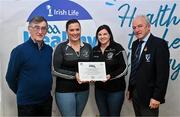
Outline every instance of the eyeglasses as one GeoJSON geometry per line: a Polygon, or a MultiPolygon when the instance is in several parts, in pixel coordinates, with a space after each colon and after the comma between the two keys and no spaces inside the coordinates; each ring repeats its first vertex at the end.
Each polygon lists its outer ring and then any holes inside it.
{"type": "Polygon", "coordinates": [[[42,34],[43,33],[47,32],[47,27],[34,26],[29,26],[32,27],[35,32],[39,32],[41,29],[42,34]]]}

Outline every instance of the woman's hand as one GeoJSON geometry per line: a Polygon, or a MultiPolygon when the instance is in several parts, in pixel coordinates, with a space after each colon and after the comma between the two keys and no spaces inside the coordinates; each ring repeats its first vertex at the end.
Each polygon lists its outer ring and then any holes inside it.
{"type": "Polygon", "coordinates": [[[75,77],[76,77],[77,82],[80,84],[82,84],[82,82],[79,77],[79,73],[76,73],[75,77]]]}
{"type": "Polygon", "coordinates": [[[104,82],[105,82],[109,80],[111,76],[110,75],[109,73],[107,76],[106,74],[106,80],[101,81],[104,82]]]}
{"type": "Polygon", "coordinates": [[[80,84],[90,82],[88,81],[81,81],[79,75],[79,73],[76,73],[75,77],[76,77],[77,82],[80,84]]]}

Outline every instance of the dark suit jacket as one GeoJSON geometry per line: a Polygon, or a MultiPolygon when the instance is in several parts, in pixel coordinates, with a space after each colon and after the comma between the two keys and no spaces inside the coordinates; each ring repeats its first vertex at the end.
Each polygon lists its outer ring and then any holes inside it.
{"type": "MultiPolygon", "coordinates": [[[[135,88],[137,92],[138,97],[140,101],[141,102],[146,105],[149,105],[150,99],[152,98],[161,102],[162,103],[166,102],[165,101],[165,96],[168,82],[169,76],[169,52],[167,42],[164,40],[154,36],[151,34],[143,50],[141,55],[139,64],[138,69],[136,73],[135,80],[135,84],[132,84],[130,81],[129,84],[128,90],[129,90],[131,94],[134,88],[135,88]]],[[[132,49],[131,62],[132,62],[136,48],[137,48],[138,40],[135,40],[132,45],[132,49]]],[[[131,79],[131,74],[130,77],[131,79]]]]}

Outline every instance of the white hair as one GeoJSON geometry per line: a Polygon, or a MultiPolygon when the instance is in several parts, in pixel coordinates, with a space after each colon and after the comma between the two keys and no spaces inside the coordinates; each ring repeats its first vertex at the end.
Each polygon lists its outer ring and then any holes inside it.
{"type": "Polygon", "coordinates": [[[150,21],[148,17],[149,16],[143,15],[138,15],[133,19],[140,18],[144,18],[146,22],[146,24],[150,26],[151,24],[150,25],[150,21]]]}

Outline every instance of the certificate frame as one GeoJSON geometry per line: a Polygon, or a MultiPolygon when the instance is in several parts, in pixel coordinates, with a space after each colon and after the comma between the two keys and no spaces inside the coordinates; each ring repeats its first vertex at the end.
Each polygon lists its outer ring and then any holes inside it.
{"type": "Polygon", "coordinates": [[[79,76],[80,80],[83,81],[101,81],[106,80],[106,73],[105,62],[78,62],[79,76]]]}

